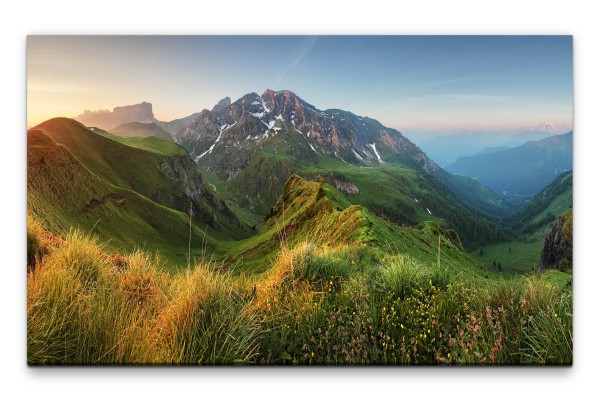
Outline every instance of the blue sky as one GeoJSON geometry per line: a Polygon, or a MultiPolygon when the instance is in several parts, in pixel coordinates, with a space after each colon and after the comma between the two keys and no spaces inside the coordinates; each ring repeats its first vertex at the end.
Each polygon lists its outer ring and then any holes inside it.
{"type": "Polygon", "coordinates": [[[572,37],[566,36],[285,36],[158,37],[144,36],[118,37],[69,36],[55,37],[33,36],[28,38],[27,54],[28,78],[28,126],[58,115],[72,117],[87,109],[111,109],[116,106],[147,101],[153,103],[155,116],[162,120],[179,118],[212,106],[223,97],[230,96],[234,100],[249,92],[289,89],[320,109],[339,108],[378,119],[384,124],[405,132],[420,133],[442,132],[451,133],[469,129],[512,130],[549,121],[571,126],[573,110],[572,87],[572,37]]]}

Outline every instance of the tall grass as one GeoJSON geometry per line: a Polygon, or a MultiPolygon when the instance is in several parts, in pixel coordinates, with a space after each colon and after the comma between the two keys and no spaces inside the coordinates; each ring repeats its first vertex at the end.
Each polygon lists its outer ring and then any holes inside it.
{"type": "Polygon", "coordinates": [[[283,245],[268,270],[260,274],[246,275],[219,271],[216,266],[201,263],[177,274],[163,271],[161,258],[139,251],[124,256],[108,254],[95,238],[77,231],[70,232],[63,240],[54,239],[33,219],[28,225],[28,255],[30,251],[27,287],[28,364],[49,364],[570,364],[572,360],[572,294],[569,288],[559,288],[541,274],[507,280],[498,278],[484,283],[466,281],[443,265],[425,265],[402,254],[392,255],[368,247],[354,246],[319,247],[308,241],[291,247],[283,245]]]}

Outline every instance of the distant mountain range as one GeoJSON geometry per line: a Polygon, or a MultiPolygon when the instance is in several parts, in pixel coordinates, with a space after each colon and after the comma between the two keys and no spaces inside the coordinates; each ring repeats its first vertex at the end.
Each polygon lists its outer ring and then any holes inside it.
{"type": "Polygon", "coordinates": [[[519,198],[528,199],[534,195],[551,182],[560,174],[573,168],[573,132],[561,135],[557,135],[535,141],[528,142],[518,147],[469,157],[461,157],[455,162],[447,166],[448,172],[473,178],[492,189],[499,195],[520,204],[519,198]]]}
{"type": "Polygon", "coordinates": [[[442,166],[445,167],[454,162],[460,157],[465,156],[473,156],[482,152],[489,153],[489,149],[498,148],[509,148],[519,146],[529,141],[533,141],[559,134],[563,134],[571,130],[566,125],[547,122],[533,127],[524,128],[520,131],[515,133],[496,131],[464,131],[453,135],[436,137],[421,142],[417,141],[420,147],[436,162],[442,166]]]}
{"type": "Polygon", "coordinates": [[[145,102],[140,103],[140,104],[116,107],[112,111],[108,110],[100,110],[94,111],[86,110],[80,115],[74,118],[86,126],[97,127],[107,130],[124,123],[139,122],[151,123],[157,121],[154,117],[151,103],[145,102]]]}

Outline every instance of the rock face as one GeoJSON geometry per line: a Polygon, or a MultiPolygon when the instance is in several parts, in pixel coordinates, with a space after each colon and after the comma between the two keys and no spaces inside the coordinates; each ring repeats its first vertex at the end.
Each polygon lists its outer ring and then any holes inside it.
{"type": "Polygon", "coordinates": [[[559,269],[572,268],[573,264],[572,219],[572,209],[569,209],[566,213],[561,216],[553,226],[550,232],[545,238],[544,245],[541,256],[541,261],[538,266],[538,270],[553,269],[559,269]]]}
{"type": "MultiPolygon", "coordinates": [[[[195,163],[186,155],[184,156],[172,156],[164,158],[162,162],[158,167],[166,182],[171,183],[176,190],[172,191],[170,196],[170,200],[176,210],[188,212],[189,208],[189,201],[192,200],[192,212],[195,219],[200,221],[207,222],[213,229],[222,229],[216,212],[218,211],[227,218],[230,222],[243,229],[247,228],[228,207],[224,201],[208,189],[208,185],[202,176],[197,172],[195,163]]],[[[165,194],[157,193],[151,199],[156,200],[165,194]]]]}
{"type": "Polygon", "coordinates": [[[108,130],[123,123],[136,122],[143,122],[148,123],[156,121],[153,114],[152,108],[152,104],[147,102],[142,102],[142,103],[134,105],[115,107],[112,112],[108,110],[101,110],[95,111],[85,110],[83,114],[79,115],[74,119],[87,126],[94,126],[108,130]]]}
{"type": "Polygon", "coordinates": [[[334,184],[335,188],[339,190],[341,192],[347,195],[359,194],[359,190],[353,183],[336,180],[335,179],[334,184]]]}

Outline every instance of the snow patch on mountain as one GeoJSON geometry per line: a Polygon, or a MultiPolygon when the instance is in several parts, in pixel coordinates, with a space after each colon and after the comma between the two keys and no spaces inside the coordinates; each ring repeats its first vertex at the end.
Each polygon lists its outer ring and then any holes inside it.
{"type": "Polygon", "coordinates": [[[377,153],[376,144],[374,143],[372,144],[368,144],[368,146],[372,148],[379,162],[381,163],[383,162],[378,152],[377,153]]]}
{"type": "Polygon", "coordinates": [[[360,161],[365,162],[364,158],[353,148],[352,150],[354,154],[360,161]]]}
{"type": "Polygon", "coordinates": [[[263,110],[268,113],[269,112],[271,111],[267,106],[263,98],[260,99],[262,103],[263,110]]]}
{"type": "Polygon", "coordinates": [[[237,122],[230,126],[227,124],[225,124],[220,127],[219,134],[216,139],[214,143],[211,145],[209,149],[198,156],[195,160],[197,161],[207,154],[213,153],[212,152],[215,146],[220,140],[224,131],[234,126],[237,122]]]}

